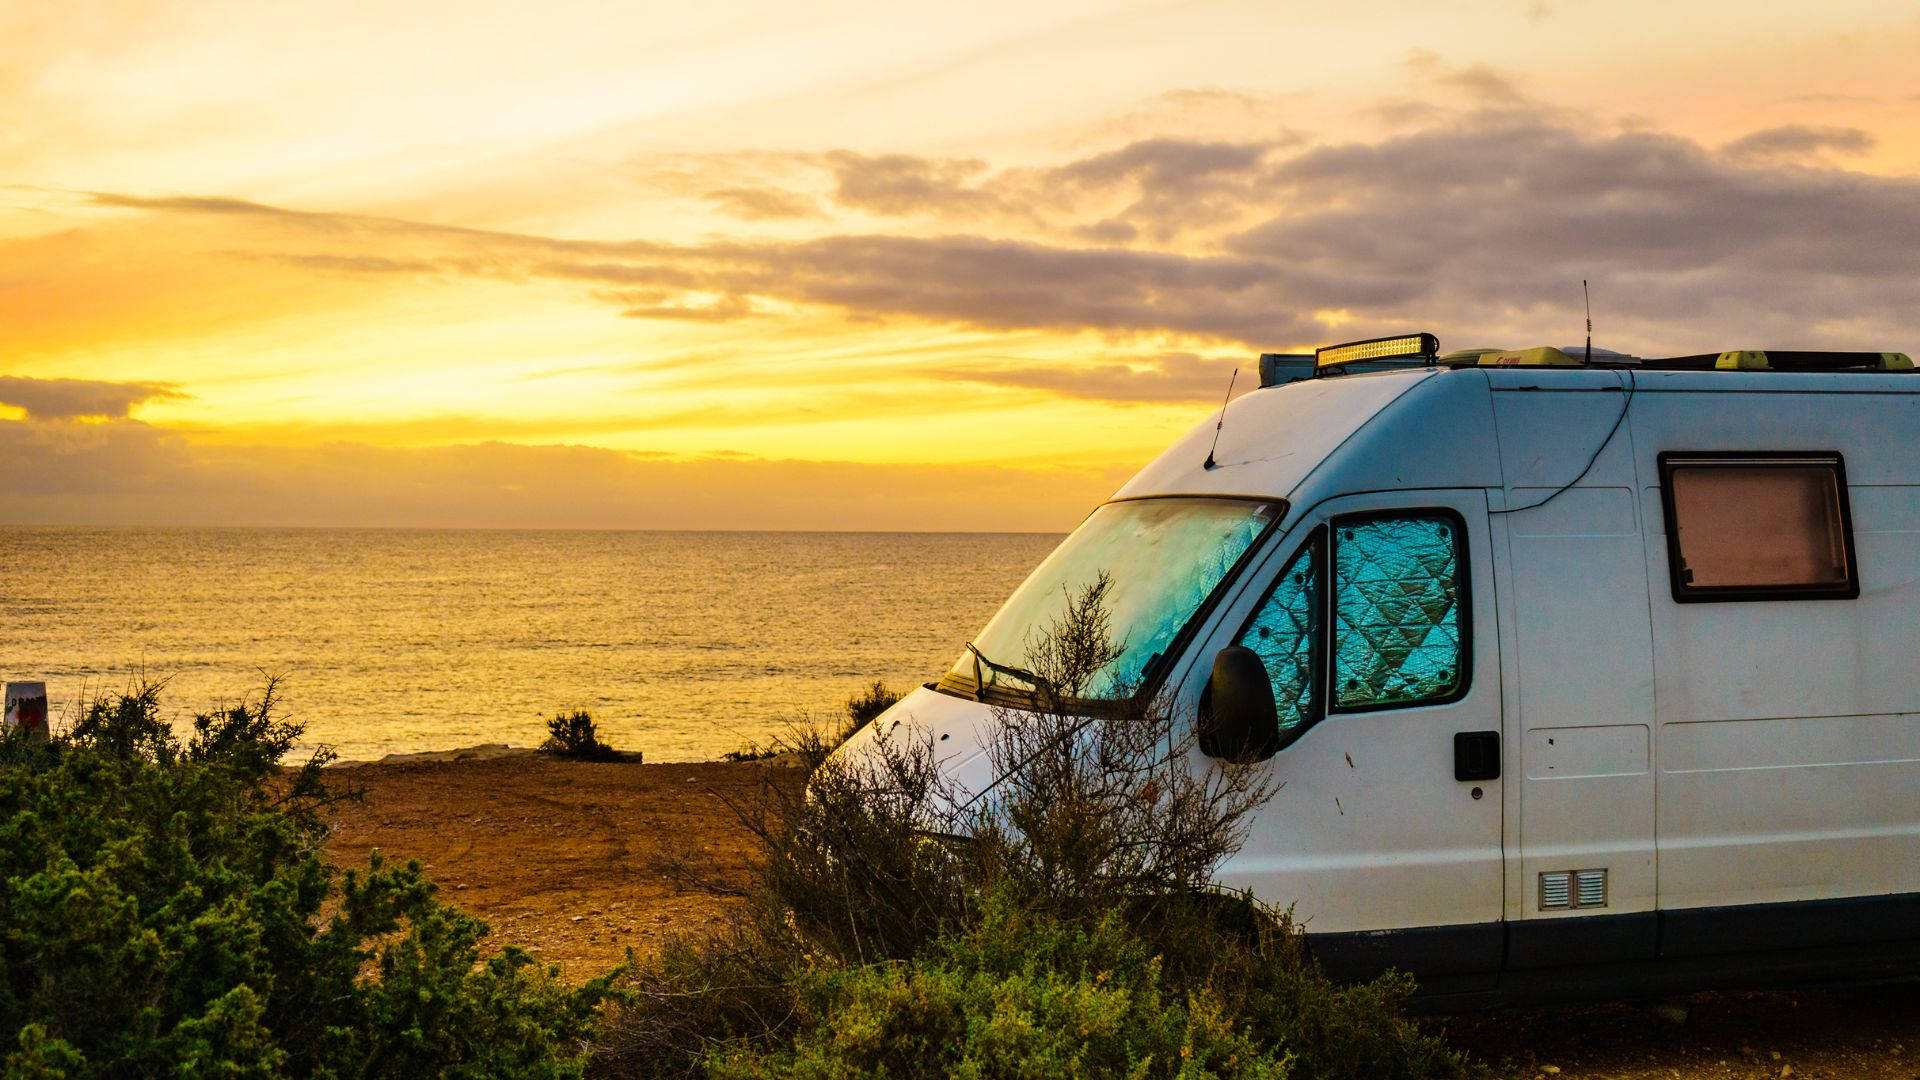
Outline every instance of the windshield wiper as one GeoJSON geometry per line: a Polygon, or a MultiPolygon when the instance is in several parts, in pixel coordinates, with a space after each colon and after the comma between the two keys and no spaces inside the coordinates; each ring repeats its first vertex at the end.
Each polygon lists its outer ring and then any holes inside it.
{"type": "Polygon", "coordinates": [[[1058,697],[1054,686],[1045,678],[1025,669],[999,663],[987,657],[971,642],[966,642],[966,648],[975,658],[976,699],[984,702],[986,683],[981,670],[982,666],[1000,674],[1006,674],[1029,682],[1037,689],[1044,689],[1051,697],[1058,697]]]}

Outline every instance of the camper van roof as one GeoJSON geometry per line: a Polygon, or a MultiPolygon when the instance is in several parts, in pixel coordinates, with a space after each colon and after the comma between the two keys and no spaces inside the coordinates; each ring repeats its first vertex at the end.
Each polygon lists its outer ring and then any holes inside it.
{"type": "Polygon", "coordinates": [[[1498,453],[1491,441],[1491,394],[1543,389],[1619,390],[1630,371],[1640,391],[1751,392],[1761,384],[1791,383],[1790,389],[1825,392],[1920,392],[1911,363],[1903,354],[1764,353],[1731,353],[1679,358],[1634,358],[1596,350],[1593,364],[1481,364],[1481,357],[1430,366],[1364,361],[1337,375],[1309,376],[1312,355],[1270,355],[1263,358],[1263,375],[1278,374],[1278,381],[1244,394],[1207,418],[1126,484],[1116,498],[1168,495],[1226,495],[1278,499],[1302,499],[1301,485],[1324,466],[1341,471],[1341,482],[1371,490],[1416,486],[1415,479],[1441,486],[1459,486],[1468,472],[1494,471],[1488,484],[1498,484],[1498,453]]]}
{"type": "Polygon", "coordinates": [[[1243,394],[1163,453],[1117,492],[1116,498],[1175,493],[1214,494],[1283,498],[1355,432],[1414,385],[1448,374],[1447,369],[1422,367],[1329,378],[1301,379],[1243,394]],[[1218,467],[1205,468],[1217,418],[1219,422],[1218,444],[1211,453],[1218,467]]]}

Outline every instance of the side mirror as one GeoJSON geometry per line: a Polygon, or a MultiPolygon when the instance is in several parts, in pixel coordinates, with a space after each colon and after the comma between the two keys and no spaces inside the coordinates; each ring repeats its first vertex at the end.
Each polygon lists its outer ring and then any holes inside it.
{"type": "Polygon", "coordinates": [[[1277,752],[1281,744],[1277,710],[1269,677],[1260,655],[1245,646],[1230,646],[1217,654],[1200,713],[1199,744],[1202,751],[1214,757],[1243,764],[1263,760],[1277,752]]]}

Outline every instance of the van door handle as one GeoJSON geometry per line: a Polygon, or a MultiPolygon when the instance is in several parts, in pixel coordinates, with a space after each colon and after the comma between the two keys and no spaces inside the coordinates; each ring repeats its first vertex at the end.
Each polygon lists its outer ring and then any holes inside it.
{"type": "Polygon", "coordinates": [[[1457,732],[1454,737],[1454,776],[1457,781],[1483,781],[1497,779],[1500,775],[1500,740],[1498,731],[1457,732]]]}

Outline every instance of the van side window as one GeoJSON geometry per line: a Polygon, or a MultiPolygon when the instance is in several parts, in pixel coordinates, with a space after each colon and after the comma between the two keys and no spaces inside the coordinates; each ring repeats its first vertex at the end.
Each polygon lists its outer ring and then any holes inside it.
{"type": "Polygon", "coordinates": [[[1439,511],[1415,511],[1335,520],[1333,527],[1333,708],[1347,710],[1403,706],[1450,700],[1465,690],[1463,528],[1457,516],[1439,511]]]}
{"type": "Polygon", "coordinates": [[[1843,462],[1837,453],[1748,454],[1667,452],[1659,456],[1672,588],[1676,602],[1784,599],[1846,599],[1859,595],[1843,462]]]}
{"type": "Polygon", "coordinates": [[[1317,717],[1316,674],[1318,667],[1320,621],[1324,603],[1324,532],[1316,532],[1287,564],[1269,594],[1236,642],[1261,655],[1272,686],[1282,732],[1311,724],[1317,717]]]}

